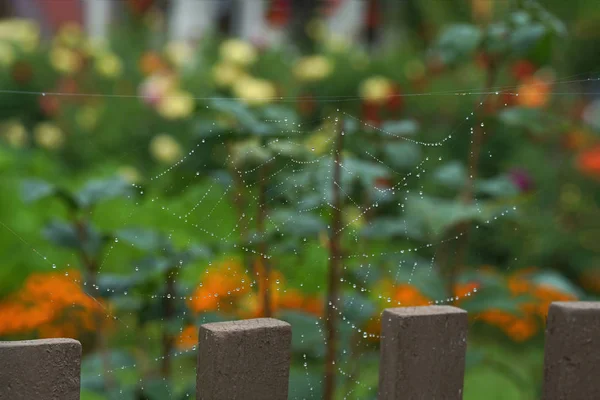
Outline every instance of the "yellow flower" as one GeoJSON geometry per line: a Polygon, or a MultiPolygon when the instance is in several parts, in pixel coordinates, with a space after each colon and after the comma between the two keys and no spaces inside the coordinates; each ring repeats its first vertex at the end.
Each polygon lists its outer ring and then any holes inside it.
{"type": "Polygon", "coordinates": [[[55,150],[63,146],[65,140],[64,135],[61,129],[57,126],[51,123],[47,122],[42,122],[35,127],[34,132],[34,138],[36,143],[41,147],[51,150],[55,150]]]}
{"type": "Polygon", "coordinates": [[[237,80],[245,75],[244,71],[241,68],[234,64],[229,62],[220,62],[213,67],[212,71],[213,77],[217,85],[221,86],[226,87],[233,85],[237,80]]]}
{"type": "Polygon", "coordinates": [[[76,23],[71,22],[63,25],[58,32],[57,37],[57,41],[61,44],[73,48],[83,43],[83,33],[81,27],[76,23]]]}
{"type": "Polygon", "coordinates": [[[235,84],[233,88],[234,95],[247,104],[256,106],[270,103],[276,95],[276,91],[275,87],[271,82],[264,80],[251,77],[246,77],[238,80],[235,84]]]}
{"type": "Polygon", "coordinates": [[[92,130],[96,125],[98,120],[99,114],[99,108],[92,106],[85,106],[80,108],[77,113],[75,118],[78,125],[83,129],[87,131],[92,130]]]}
{"type": "Polygon", "coordinates": [[[350,48],[350,43],[348,39],[339,35],[333,34],[328,36],[325,43],[328,50],[335,53],[342,53],[346,51],[350,48]]]}
{"type": "Polygon", "coordinates": [[[15,56],[12,45],[8,43],[4,42],[0,42],[0,65],[5,66],[11,66],[15,59],[15,56]]]}
{"type": "Polygon", "coordinates": [[[359,91],[362,98],[370,102],[377,103],[381,103],[386,101],[388,97],[393,94],[393,88],[392,84],[390,80],[384,77],[380,76],[374,76],[364,81],[361,85],[359,91]]]}
{"type": "Polygon", "coordinates": [[[28,140],[27,133],[24,127],[20,122],[16,121],[10,121],[3,126],[2,133],[6,141],[11,147],[20,148],[24,147],[27,143],[28,140]]]}
{"type": "Polygon", "coordinates": [[[181,159],[183,152],[181,147],[177,141],[172,136],[165,134],[159,134],[152,139],[150,143],[150,153],[159,162],[167,164],[172,164],[181,159]]]}
{"type": "Polygon", "coordinates": [[[99,73],[103,76],[107,78],[114,78],[120,76],[122,73],[123,68],[122,63],[118,56],[112,53],[104,53],[97,58],[96,63],[96,68],[99,73]]]}
{"type": "Polygon", "coordinates": [[[135,167],[131,166],[122,166],[117,171],[118,175],[122,178],[127,182],[132,184],[139,183],[142,179],[142,177],[140,173],[135,167]]]}
{"type": "Polygon", "coordinates": [[[254,47],[250,43],[237,39],[230,39],[222,42],[220,49],[220,56],[225,60],[241,66],[248,66],[255,62],[257,58],[257,53],[254,47]]]}
{"type": "Polygon", "coordinates": [[[86,40],[83,44],[83,49],[88,55],[93,56],[98,56],[102,55],[108,51],[108,44],[105,39],[97,37],[91,37],[86,40]]]}
{"type": "Polygon", "coordinates": [[[165,51],[167,57],[172,64],[179,68],[181,68],[192,60],[194,53],[193,49],[188,43],[184,42],[171,42],[166,46],[165,51]]]}
{"type": "Polygon", "coordinates": [[[193,96],[187,92],[179,90],[174,90],[159,100],[157,107],[158,114],[167,119],[179,119],[187,117],[192,113],[195,105],[193,96]]]}
{"type": "Polygon", "coordinates": [[[159,103],[163,97],[172,91],[177,87],[177,81],[175,76],[168,74],[156,74],[148,77],[140,86],[140,92],[145,102],[151,105],[155,105],[159,103]]]}
{"type": "Polygon", "coordinates": [[[20,46],[24,51],[29,52],[34,51],[39,42],[39,34],[40,36],[39,28],[35,21],[32,21],[24,19],[10,19],[8,20],[0,21],[0,40],[5,40],[11,42],[20,46]]]}
{"type": "Polygon", "coordinates": [[[69,74],[76,72],[80,68],[81,64],[81,58],[73,51],[65,47],[54,47],[50,52],[50,63],[57,71],[62,73],[69,74]]]}
{"type": "Polygon", "coordinates": [[[329,76],[333,69],[333,65],[329,59],[321,55],[315,55],[313,56],[305,57],[300,60],[294,69],[295,75],[301,80],[314,82],[322,80],[329,76]]]}

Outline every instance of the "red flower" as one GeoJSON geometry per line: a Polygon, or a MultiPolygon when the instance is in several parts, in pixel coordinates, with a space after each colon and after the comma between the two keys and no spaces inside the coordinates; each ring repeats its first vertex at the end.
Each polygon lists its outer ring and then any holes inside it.
{"type": "Polygon", "coordinates": [[[382,120],[380,114],[380,106],[372,102],[365,101],[362,106],[362,119],[366,121],[369,124],[377,127],[381,124],[382,120]]]}
{"type": "Polygon", "coordinates": [[[596,146],[579,154],[576,161],[578,169],[585,174],[598,178],[600,178],[600,145],[596,145],[596,146]]]}
{"type": "Polygon", "coordinates": [[[316,107],[316,102],[313,96],[309,94],[305,94],[307,95],[303,95],[299,96],[298,101],[298,107],[301,114],[306,115],[304,116],[309,115],[313,113],[316,107]]]}
{"type": "Polygon", "coordinates": [[[153,0],[128,0],[129,6],[133,12],[134,14],[139,15],[143,14],[149,10],[153,3],[153,0]]]}
{"type": "Polygon", "coordinates": [[[291,8],[289,0],[272,0],[272,1],[268,10],[266,18],[270,25],[277,27],[282,27],[286,25],[289,21],[290,16],[291,12],[291,8]]]}
{"type": "Polygon", "coordinates": [[[401,95],[401,93],[398,86],[394,86],[393,91],[391,96],[389,96],[387,103],[387,107],[389,111],[395,112],[400,110],[403,104],[403,99],[401,95]]]}
{"type": "Polygon", "coordinates": [[[379,189],[387,189],[392,188],[393,184],[390,178],[386,177],[377,177],[374,182],[374,186],[379,189]]]}
{"type": "Polygon", "coordinates": [[[535,65],[533,65],[530,61],[526,60],[518,60],[512,67],[511,71],[514,77],[519,80],[524,80],[532,76],[536,69],[535,65]]]}
{"type": "Polygon", "coordinates": [[[50,117],[55,116],[59,112],[60,106],[60,102],[57,96],[49,95],[43,95],[39,97],[39,104],[42,111],[45,115],[50,117]]]}

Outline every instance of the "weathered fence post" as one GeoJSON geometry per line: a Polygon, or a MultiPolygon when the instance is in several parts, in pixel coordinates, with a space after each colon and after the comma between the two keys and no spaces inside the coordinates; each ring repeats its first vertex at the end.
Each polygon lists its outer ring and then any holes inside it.
{"type": "Polygon", "coordinates": [[[79,400],[80,396],[81,343],[72,339],[45,339],[22,341],[0,342],[0,400],[79,400]]]}
{"type": "Polygon", "coordinates": [[[543,400],[557,400],[561,399],[578,400],[600,399],[600,302],[553,302],[550,307],[547,320],[545,350],[543,400]]]}
{"type": "Polygon", "coordinates": [[[236,399],[259,400],[286,400],[288,396],[288,384],[290,363],[291,327],[288,323],[270,318],[204,324],[199,329],[199,341],[196,391],[198,400],[231,400],[236,399]]]}
{"type": "Polygon", "coordinates": [[[382,317],[380,370],[379,374],[379,400],[418,399],[462,399],[468,320],[466,311],[452,306],[426,306],[422,307],[404,307],[384,310],[382,317]]]}

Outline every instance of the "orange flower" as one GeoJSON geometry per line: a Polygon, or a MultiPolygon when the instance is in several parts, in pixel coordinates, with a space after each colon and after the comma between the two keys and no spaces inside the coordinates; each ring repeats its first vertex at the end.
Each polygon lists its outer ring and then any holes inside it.
{"type": "Polygon", "coordinates": [[[302,309],[303,307],[304,300],[301,294],[298,290],[294,289],[288,289],[280,298],[278,306],[282,308],[291,309],[302,309]]]}
{"type": "Polygon", "coordinates": [[[187,325],[182,331],[178,337],[176,341],[176,347],[181,350],[187,350],[192,348],[197,345],[198,341],[198,329],[193,325],[187,325]]]}
{"type": "Polygon", "coordinates": [[[518,276],[513,276],[508,279],[508,287],[511,293],[516,296],[517,295],[525,294],[531,291],[532,285],[526,280],[518,276]]]}
{"type": "Polygon", "coordinates": [[[551,88],[550,82],[546,80],[536,77],[531,77],[524,80],[523,84],[518,87],[518,103],[523,106],[533,108],[543,107],[548,101],[551,88]]]}
{"type": "Polygon", "coordinates": [[[459,298],[460,299],[466,297],[475,291],[480,288],[480,284],[477,282],[467,282],[463,284],[457,284],[454,289],[454,296],[459,298]]]}
{"type": "Polygon", "coordinates": [[[421,294],[419,290],[415,287],[411,285],[407,284],[403,284],[396,287],[392,299],[394,301],[401,306],[419,306],[431,304],[428,298],[421,294]]]}
{"type": "Polygon", "coordinates": [[[96,316],[107,313],[99,301],[86,294],[78,283],[79,275],[77,271],[68,271],[64,273],[38,273],[30,275],[21,289],[6,300],[0,303],[0,335],[15,335],[36,331],[39,337],[76,337],[84,331],[93,331],[98,329],[96,316]]]}
{"type": "Polygon", "coordinates": [[[577,163],[577,168],[583,173],[600,179],[600,144],[590,149],[582,152],[578,155],[576,163],[577,163]]]}
{"type": "Polygon", "coordinates": [[[145,76],[149,76],[153,74],[158,73],[167,69],[167,65],[158,53],[150,51],[145,53],[139,60],[139,66],[140,70],[145,76]]]}
{"type": "Polygon", "coordinates": [[[534,318],[528,317],[523,318],[517,318],[515,319],[503,329],[512,339],[518,342],[522,342],[528,340],[536,334],[538,330],[538,325],[534,318]]]}
{"type": "Polygon", "coordinates": [[[480,319],[492,325],[499,326],[507,325],[514,319],[513,315],[505,311],[497,309],[490,309],[490,310],[480,313],[479,316],[480,319]]]}
{"type": "Polygon", "coordinates": [[[317,316],[322,316],[324,312],[324,304],[323,299],[316,297],[309,297],[304,300],[303,306],[303,310],[311,314],[313,314],[317,316]]]}
{"type": "Polygon", "coordinates": [[[364,332],[366,332],[368,336],[367,337],[373,340],[379,340],[379,338],[381,331],[381,320],[380,316],[376,316],[369,319],[364,328],[364,332]]]}
{"type": "Polygon", "coordinates": [[[562,142],[563,146],[567,149],[577,151],[582,150],[591,145],[594,139],[592,135],[586,131],[580,130],[575,130],[564,135],[562,142]]]}
{"type": "Polygon", "coordinates": [[[225,308],[225,310],[232,308],[232,300],[240,297],[245,294],[250,290],[249,279],[246,273],[242,271],[242,266],[240,262],[236,260],[227,260],[217,264],[214,268],[209,270],[201,285],[196,289],[188,303],[188,307],[196,313],[219,310],[225,308]]]}

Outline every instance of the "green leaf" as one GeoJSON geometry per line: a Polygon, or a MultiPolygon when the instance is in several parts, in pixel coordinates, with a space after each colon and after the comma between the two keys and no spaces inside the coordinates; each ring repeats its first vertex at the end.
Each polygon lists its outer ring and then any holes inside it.
{"type": "Polygon", "coordinates": [[[117,231],[115,235],[117,238],[131,244],[140,249],[147,251],[156,251],[164,249],[166,246],[170,245],[170,241],[165,236],[158,232],[152,230],[140,228],[129,228],[117,231]]]}
{"type": "Polygon", "coordinates": [[[428,229],[431,234],[436,237],[444,234],[450,228],[462,222],[470,221],[474,220],[484,222],[492,218],[495,214],[501,212],[494,207],[490,207],[480,200],[477,204],[465,204],[457,200],[449,200],[438,198],[414,196],[409,196],[406,205],[407,214],[414,218],[420,218],[428,229]]]}
{"type": "Polygon", "coordinates": [[[537,45],[547,33],[546,27],[540,23],[535,23],[518,27],[511,33],[510,40],[511,47],[516,54],[521,55],[525,55],[537,45]]]}
{"type": "Polygon", "coordinates": [[[368,239],[390,239],[396,237],[405,237],[418,240],[423,239],[424,235],[422,226],[417,220],[413,219],[382,217],[372,221],[365,227],[361,230],[361,236],[368,239]]]}
{"type": "Polygon", "coordinates": [[[357,325],[362,325],[376,314],[378,310],[374,303],[368,298],[360,294],[347,294],[342,296],[342,308],[348,320],[357,325]]]}
{"type": "Polygon", "coordinates": [[[272,157],[272,153],[271,149],[262,146],[258,140],[250,139],[236,143],[232,150],[232,160],[233,164],[239,167],[249,168],[253,166],[259,166],[265,163],[272,157]]]}
{"type": "Polygon", "coordinates": [[[70,194],[64,190],[46,181],[35,179],[31,179],[23,182],[21,188],[21,195],[25,203],[32,203],[39,200],[53,196],[58,198],[64,202],[69,209],[77,209],[79,206],[76,199],[70,194]]]}
{"type": "Polygon", "coordinates": [[[214,109],[229,115],[237,120],[247,135],[248,133],[261,136],[266,136],[276,132],[270,125],[258,119],[247,106],[235,100],[222,98],[220,99],[213,99],[211,102],[214,109]]]}
{"type": "Polygon", "coordinates": [[[521,128],[528,130],[535,134],[548,134],[549,131],[552,131],[560,127],[557,120],[552,116],[537,108],[516,107],[512,107],[503,110],[498,114],[498,118],[504,123],[510,126],[521,128]]]}
{"type": "Polygon", "coordinates": [[[421,149],[417,144],[409,142],[395,142],[391,143],[387,143],[383,148],[385,156],[385,161],[394,168],[399,169],[404,169],[411,168],[418,164],[422,157],[421,149]]]}
{"type": "Polygon", "coordinates": [[[293,126],[298,123],[297,118],[296,112],[292,109],[284,106],[278,105],[268,105],[262,108],[262,115],[263,119],[275,124],[279,126],[284,129],[286,128],[290,129],[295,127],[293,126]]]}
{"type": "Polygon", "coordinates": [[[483,180],[478,180],[475,185],[477,192],[488,195],[494,197],[510,197],[515,196],[519,194],[518,188],[514,185],[510,178],[504,175],[503,175],[492,178],[483,180]]]}
{"type": "Polygon", "coordinates": [[[453,161],[444,165],[439,168],[433,173],[433,177],[436,181],[445,186],[453,189],[457,189],[463,187],[466,183],[468,178],[466,169],[463,164],[458,161],[453,161]]]}
{"type": "Polygon", "coordinates": [[[149,380],[145,380],[140,388],[140,392],[146,399],[151,400],[161,400],[168,399],[172,397],[172,390],[167,380],[161,379],[153,379],[149,380]]]}
{"type": "Polygon", "coordinates": [[[277,141],[272,141],[268,144],[268,148],[272,150],[272,152],[279,156],[296,159],[297,160],[302,160],[306,159],[309,154],[306,148],[302,146],[297,143],[287,140],[275,140],[277,141]]]}
{"type": "Polygon", "coordinates": [[[491,309],[495,309],[511,313],[517,316],[521,315],[521,311],[519,307],[523,302],[523,299],[518,297],[513,297],[508,289],[504,286],[497,285],[495,286],[485,286],[472,296],[465,297],[461,303],[461,308],[462,308],[471,313],[480,313],[491,309]]]}
{"type": "Polygon", "coordinates": [[[357,181],[361,183],[366,188],[372,188],[376,180],[376,179],[389,177],[390,173],[388,169],[379,163],[364,160],[354,157],[347,157],[342,160],[342,179],[350,182],[357,181]]]}
{"type": "Polygon", "coordinates": [[[549,286],[556,289],[561,292],[572,295],[577,298],[581,298],[583,294],[582,290],[572,283],[569,280],[559,273],[551,270],[547,270],[545,271],[541,271],[534,274],[530,277],[530,280],[537,285],[549,286]]]}
{"type": "Polygon", "coordinates": [[[269,213],[270,220],[274,223],[276,231],[286,234],[304,237],[314,237],[326,230],[326,225],[320,218],[314,215],[306,213],[300,214],[295,210],[279,209],[269,213]]]}
{"type": "Polygon", "coordinates": [[[135,263],[139,276],[145,279],[161,274],[172,268],[176,265],[175,261],[162,257],[147,256],[135,263]]]}
{"type": "Polygon", "coordinates": [[[81,250],[90,255],[97,255],[100,251],[104,243],[105,238],[90,224],[85,225],[82,233],[78,232],[75,226],[57,220],[53,220],[44,227],[42,233],[45,238],[51,242],[59,246],[68,248],[81,250]]]}
{"type": "Polygon", "coordinates": [[[140,277],[135,275],[119,275],[104,273],[99,275],[97,284],[100,292],[109,294],[115,292],[118,296],[133,289],[134,286],[140,282],[140,277]]]}
{"type": "Polygon", "coordinates": [[[87,208],[96,204],[101,201],[102,201],[118,197],[124,197],[132,194],[132,185],[120,178],[110,178],[112,179],[98,180],[94,180],[90,181],[78,192],[76,196],[79,203],[82,207],[87,208]]]}
{"type": "Polygon", "coordinates": [[[445,29],[440,36],[437,43],[436,48],[445,63],[451,65],[468,58],[473,54],[480,44],[483,36],[479,28],[473,25],[465,24],[456,24],[445,29]]]}
{"type": "Polygon", "coordinates": [[[306,366],[296,367],[292,366],[290,370],[288,397],[290,399],[298,400],[303,399],[318,399],[322,398],[322,381],[323,383],[322,373],[317,367],[318,362],[312,361],[308,361],[306,366]]]}
{"type": "Polygon", "coordinates": [[[32,179],[31,180],[27,180],[22,183],[21,191],[21,195],[23,199],[26,203],[32,203],[46,197],[49,197],[54,195],[56,191],[56,187],[52,184],[42,180],[32,179]]]}
{"type": "Polygon", "coordinates": [[[292,352],[306,353],[316,357],[323,357],[325,349],[324,344],[325,340],[323,331],[319,320],[315,317],[306,313],[290,311],[283,311],[279,318],[291,324],[292,328],[292,352]]]}
{"type": "Polygon", "coordinates": [[[408,136],[416,134],[418,132],[419,126],[417,122],[412,120],[400,120],[398,121],[385,121],[382,125],[382,134],[386,135],[390,134],[396,136],[408,136]]]}

